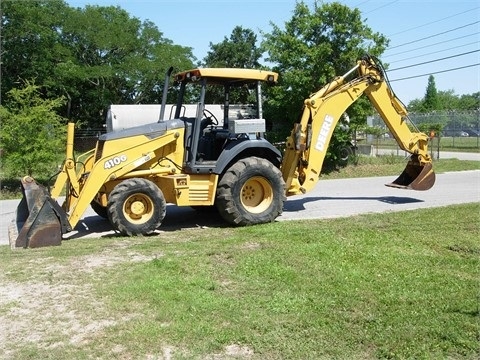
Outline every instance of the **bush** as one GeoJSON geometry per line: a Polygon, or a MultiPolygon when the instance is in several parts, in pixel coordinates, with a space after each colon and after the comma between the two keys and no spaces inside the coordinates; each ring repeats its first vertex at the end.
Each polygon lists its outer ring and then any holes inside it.
{"type": "Polygon", "coordinates": [[[45,100],[41,98],[38,86],[26,81],[24,88],[20,89],[13,89],[7,93],[7,98],[5,106],[0,106],[1,127],[0,132],[0,149],[2,149],[2,167],[5,174],[10,177],[29,175],[32,176],[37,175],[46,176],[54,171],[56,162],[64,151],[58,151],[64,148],[65,132],[65,120],[55,112],[65,103],[63,98],[45,100]]]}

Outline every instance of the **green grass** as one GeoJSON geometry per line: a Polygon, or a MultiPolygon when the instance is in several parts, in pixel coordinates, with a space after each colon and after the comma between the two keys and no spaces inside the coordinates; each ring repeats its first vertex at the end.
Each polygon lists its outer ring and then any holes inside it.
{"type": "MultiPolygon", "coordinates": [[[[326,179],[352,178],[378,176],[389,176],[400,175],[408,162],[403,156],[392,155],[382,155],[374,157],[364,156],[360,156],[355,159],[356,164],[351,164],[345,167],[336,169],[327,173],[322,173],[321,177],[326,179]]],[[[440,159],[433,162],[433,169],[437,174],[455,171],[476,170],[480,169],[480,161],[449,159],[440,159]]]]}
{"type": "MultiPolygon", "coordinates": [[[[478,152],[480,149],[480,138],[476,137],[443,137],[439,139],[435,138],[432,142],[429,143],[429,148],[433,148],[435,152],[439,147],[441,151],[449,151],[472,152],[478,152]]],[[[392,138],[388,139],[385,139],[373,140],[372,144],[376,146],[383,147],[389,147],[398,148],[397,142],[392,138]]]]}
{"type": "MultiPolygon", "coordinates": [[[[112,325],[92,333],[82,342],[74,344],[66,341],[57,346],[40,346],[33,341],[20,341],[14,345],[14,358],[51,359],[61,357],[134,359],[163,358],[166,352],[174,359],[470,359],[479,358],[479,267],[480,245],[478,241],[480,204],[476,203],[415,211],[357,216],[343,219],[284,222],[241,228],[192,229],[166,233],[150,238],[111,238],[91,240],[65,241],[61,247],[11,252],[6,246],[0,248],[0,272],[6,282],[68,284],[90,289],[94,301],[74,287],[72,294],[79,293],[72,311],[87,317],[93,311],[96,321],[115,319],[112,325]],[[99,257],[116,259],[124,257],[125,261],[79,273],[77,267],[91,263],[99,257]],[[228,356],[232,345],[238,352],[228,356]],[[132,261],[136,257],[144,257],[144,261],[132,261]]],[[[58,334],[47,335],[46,344],[59,343],[58,334]]],[[[4,321],[13,308],[11,303],[0,315],[4,321]]],[[[36,326],[34,317],[31,326],[36,326]]]]}

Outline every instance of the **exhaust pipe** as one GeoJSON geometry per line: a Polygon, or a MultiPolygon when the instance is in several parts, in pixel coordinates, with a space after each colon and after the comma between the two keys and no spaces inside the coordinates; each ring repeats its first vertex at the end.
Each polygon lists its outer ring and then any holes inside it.
{"type": "Polygon", "coordinates": [[[10,225],[8,230],[9,240],[12,249],[19,248],[33,248],[60,245],[62,240],[62,234],[71,231],[71,227],[69,223],[67,215],[57,202],[51,198],[46,188],[39,184],[32,178],[28,176],[23,178],[21,182],[23,196],[17,209],[15,218],[10,225]]]}
{"type": "Polygon", "coordinates": [[[163,120],[164,120],[164,116],[168,92],[169,82],[171,74],[172,73],[174,68],[170,67],[167,71],[165,75],[164,85],[163,90],[161,106],[159,118],[159,122],[163,120]]]}
{"type": "Polygon", "coordinates": [[[436,177],[432,167],[432,163],[430,162],[422,165],[412,157],[406,167],[399,177],[394,181],[386,186],[397,188],[408,189],[419,191],[423,191],[428,190],[434,185],[436,177]]]}

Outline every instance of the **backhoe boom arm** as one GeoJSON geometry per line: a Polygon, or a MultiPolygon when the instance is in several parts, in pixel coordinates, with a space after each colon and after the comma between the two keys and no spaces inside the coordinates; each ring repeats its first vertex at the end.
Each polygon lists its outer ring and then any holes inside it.
{"type": "Polygon", "coordinates": [[[369,57],[365,57],[343,76],[338,77],[305,100],[303,112],[300,122],[295,124],[291,134],[287,139],[285,152],[281,168],[283,177],[286,183],[286,190],[287,196],[305,193],[312,189],[318,181],[323,164],[333,132],[342,114],[361,96],[365,94],[379,113],[401,148],[413,155],[405,171],[391,186],[421,190],[425,190],[433,186],[434,174],[431,170],[431,159],[427,150],[428,136],[422,133],[411,131],[407,123],[407,112],[404,106],[395,96],[389,85],[379,64],[369,57]],[[347,83],[346,78],[356,70],[359,74],[347,83]]]}

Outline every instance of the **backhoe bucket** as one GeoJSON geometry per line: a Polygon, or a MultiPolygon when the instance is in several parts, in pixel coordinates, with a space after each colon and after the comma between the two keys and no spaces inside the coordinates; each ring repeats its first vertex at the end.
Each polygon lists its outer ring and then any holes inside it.
{"type": "Polygon", "coordinates": [[[60,207],[56,201],[51,198],[46,188],[36,182],[30,177],[26,177],[22,179],[22,187],[23,197],[21,200],[16,212],[16,217],[9,226],[9,239],[12,249],[17,248],[33,248],[60,245],[62,238],[62,234],[71,230],[65,211],[60,207]]]}
{"type": "Polygon", "coordinates": [[[432,163],[426,163],[425,165],[421,165],[410,160],[409,162],[404,170],[398,178],[390,184],[386,184],[386,186],[398,188],[408,189],[420,191],[428,190],[434,185],[435,181],[435,174],[432,168],[432,163]]]}

